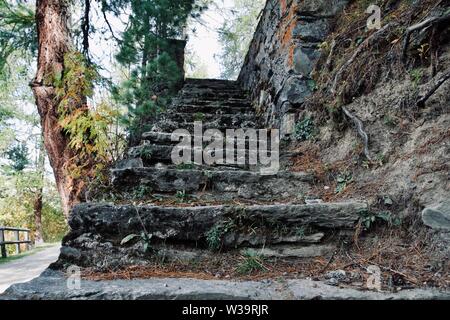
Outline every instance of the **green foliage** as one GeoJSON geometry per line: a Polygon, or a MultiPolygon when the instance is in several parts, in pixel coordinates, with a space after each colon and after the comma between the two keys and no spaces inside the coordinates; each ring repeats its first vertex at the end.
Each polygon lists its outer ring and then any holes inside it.
{"type": "Polygon", "coordinates": [[[7,119],[11,118],[14,114],[12,110],[2,105],[0,105],[0,127],[7,119]]]}
{"type": "Polygon", "coordinates": [[[174,58],[177,53],[179,43],[173,41],[183,36],[183,29],[189,16],[203,10],[203,5],[197,5],[194,0],[150,0],[146,1],[134,0],[116,0],[103,3],[104,9],[120,15],[120,10],[126,8],[129,15],[128,23],[119,43],[119,52],[116,57],[119,63],[130,70],[127,78],[118,86],[114,88],[113,93],[116,100],[128,108],[128,114],[123,120],[129,131],[132,144],[146,128],[145,124],[147,120],[166,107],[175,91],[180,79],[181,73],[174,58]]]}
{"type": "Polygon", "coordinates": [[[15,134],[13,129],[9,127],[2,127],[0,124],[0,154],[4,154],[4,153],[11,145],[14,141],[15,137],[15,134]]]}
{"type": "Polygon", "coordinates": [[[206,239],[209,249],[213,251],[218,251],[221,249],[222,245],[223,236],[233,229],[235,226],[234,222],[231,220],[228,221],[220,223],[217,224],[206,233],[206,239]]]}
{"type": "Polygon", "coordinates": [[[195,165],[194,164],[186,163],[180,163],[182,164],[178,164],[176,167],[177,170],[191,170],[195,168],[195,165]]]}
{"type": "Polygon", "coordinates": [[[352,174],[350,173],[343,173],[339,174],[336,180],[337,180],[337,185],[335,191],[336,193],[340,193],[344,191],[348,184],[352,182],[353,178],[352,174]]]}
{"type": "Polygon", "coordinates": [[[310,80],[306,80],[308,81],[306,82],[308,87],[311,91],[314,91],[318,89],[316,81],[312,79],[308,79],[310,80]]]}
{"type": "Polygon", "coordinates": [[[16,144],[17,138],[15,134],[18,121],[33,125],[37,124],[36,117],[23,113],[23,106],[32,101],[31,90],[28,83],[32,76],[28,67],[29,65],[28,56],[23,57],[22,53],[16,52],[8,56],[8,67],[0,71],[0,155],[16,144]]]}
{"type": "Polygon", "coordinates": [[[364,230],[368,230],[372,228],[377,222],[387,223],[390,226],[400,226],[401,224],[401,219],[397,217],[394,217],[392,213],[388,211],[384,212],[379,212],[375,213],[367,211],[364,211],[360,212],[360,223],[362,227],[363,225],[364,230]]]}
{"type": "Polygon", "coordinates": [[[135,209],[138,220],[141,225],[143,231],[139,234],[132,234],[128,235],[124,238],[121,241],[121,245],[125,245],[131,242],[136,239],[140,239],[139,240],[143,245],[143,249],[145,253],[152,251],[151,242],[153,235],[147,232],[147,230],[143,221],[139,213],[139,209],[135,206],[134,209],[135,209]]]}
{"type": "Polygon", "coordinates": [[[189,196],[186,192],[185,190],[178,190],[176,193],[176,197],[178,201],[178,202],[183,203],[188,201],[189,200],[189,196]]]}
{"type": "Polygon", "coordinates": [[[235,4],[232,11],[232,14],[221,27],[219,31],[219,41],[222,46],[222,52],[219,57],[222,69],[221,77],[227,79],[235,79],[238,75],[243,64],[256,27],[258,22],[258,17],[266,2],[265,0],[234,0],[235,4]]]}
{"type": "Polygon", "coordinates": [[[12,162],[11,167],[14,171],[23,171],[28,164],[29,164],[28,153],[28,149],[26,145],[26,143],[18,143],[9,148],[10,149],[6,151],[6,155],[8,159],[12,162]]]}
{"type": "Polygon", "coordinates": [[[205,114],[201,112],[198,112],[194,114],[194,121],[204,121],[205,117],[205,114]]]}
{"type": "MultiPolygon", "coordinates": [[[[36,193],[43,185],[42,179],[37,171],[25,171],[10,175],[0,175],[0,225],[28,228],[32,230],[32,238],[35,230],[34,211],[34,204],[36,193]]],[[[46,180],[44,181],[45,189],[43,200],[42,218],[43,236],[45,242],[51,242],[60,241],[68,229],[65,219],[60,206],[59,196],[53,182],[46,180]]]]}
{"type": "Polygon", "coordinates": [[[13,2],[5,0],[0,0],[0,73],[3,72],[8,63],[9,57],[17,51],[27,52],[34,55],[37,49],[37,34],[35,24],[34,8],[25,1],[17,1],[13,2]]]}
{"type": "Polygon", "coordinates": [[[295,234],[297,237],[304,238],[306,235],[307,228],[305,226],[301,226],[296,229],[295,234]]]}
{"type": "Polygon", "coordinates": [[[133,192],[133,198],[136,199],[142,199],[148,197],[151,193],[152,192],[152,188],[148,186],[144,185],[139,185],[133,192]]]}
{"type": "Polygon", "coordinates": [[[122,239],[120,244],[122,245],[122,246],[139,237],[141,236],[136,234],[131,234],[129,235],[128,235],[124,238],[122,239]]]}
{"type": "Polygon", "coordinates": [[[120,244],[123,246],[128,244],[137,239],[142,242],[143,246],[143,249],[145,253],[151,251],[151,243],[152,235],[148,235],[147,233],[143,232],[140,233],[142,234],[131,234],[122,239],[120,244]]]}
{"type": "Polygon", "coordinates": [[[242,260],[239,264],[237,268],[237,272],[242,275],[248,275],[254,273],[254,272],[263,271],[267,270],[267,267],[264,266],[264,260],[263,256],[256,251],[254,250],[248,249],[243,252],[242,256],[242,260]]]}
{"type": "MultiPolygon", "coordinates": [[[[51,243],[61,241],[64,236],[66,235],[69,230],[68,226],[62,211],[58,204],[50,202],[47,198],[43,205],[42,214],[42,222],[43,238],[45,242],[51,243]]],[[[58,195],[55,191],[54,197],[58,200],[58,195]]],[[[45,197],[48,198],[48,195],[45,197]]]]}
{"type": "Polygon", "coordinates": [[[421,83],[423,76],[423,70],[418,68],[416,69],[412,69],[410,73],[411,79],[414,85],[414,87],[419,87],[417,86],[421,83]]]}
{"type": "Polygon", "coordinates": [[[94,88],[94,83],[98,78],[98,74],[94,67],[88,64],[82,53],[74,51],[72,51],[65,54],[64,59],[64,73],[49,75],[51,79],[51,83],[56,87],[57,96],[60,100],[58,111],[61,117],[66,117],[81,107],[86,104],[85,97],[92,97],[94,88]]]}
{"type": "Polygon", "coordinates": [[[293,137],[298,141],[303,141],[311,139],[314,136],[315,132],[315,128],[313,120],[309,117],[305,117],[304,119],[295,124],[293,137]]]}
{"type": "Polygon", "coordinates": [[[139,152],[140,157],[145,159],[146,158],[151,158],[151,157],[153,153],[153,149],[148,145],[146,145],[142,147],[139,152]]]}
{"type": "Polygon", "coordinates": [[[65,55],[64,59],[65,69],[63,75],[54,75],[54,83],[57,90],[57,96],[60,100],[58,108],[60,125],[69,138],[69,147],[75,151],[76,155],[76,163],[71,163],[69,168],[66,168],[69,174],[74,178],[99,176],[111,160],[111,152],[112,142],[109,133],[109,128],[115,123],[118,116],[118,112],[105,103],[100,103],[95,109],[88,107],[84,99],[93,95],[95,81],[98,79],[98,74],[93,66],[89,65],[82,54],[78,52],[70,52],[65,55]],[[86,172],[86,169],[90,170],[93,166],[94,172],[86,172]]]}

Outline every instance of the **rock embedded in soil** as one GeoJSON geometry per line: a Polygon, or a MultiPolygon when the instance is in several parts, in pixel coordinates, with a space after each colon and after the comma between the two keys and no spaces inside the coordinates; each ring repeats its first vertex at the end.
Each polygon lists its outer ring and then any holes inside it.
{"type": "Polygon", "coordinates": [[[432,229],[444,231],[450,231],[450,200],[447,200],[435,206],[425,208],[422,213],[422,219],[425,225],[432,228],[432,229]]]}

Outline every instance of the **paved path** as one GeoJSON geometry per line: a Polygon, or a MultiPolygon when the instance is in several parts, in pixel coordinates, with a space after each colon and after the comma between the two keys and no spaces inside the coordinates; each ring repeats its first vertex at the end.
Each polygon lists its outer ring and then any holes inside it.
{"type": "Polygon", "coordinates": [[[10,262],[2,264],[0,264],[0,294],[3,293],[11,284],[26,282],[40,275],[51,263],[56,261],[59,255],[60,249],[60,245],[56,245],[38,252],[10,262]]]}

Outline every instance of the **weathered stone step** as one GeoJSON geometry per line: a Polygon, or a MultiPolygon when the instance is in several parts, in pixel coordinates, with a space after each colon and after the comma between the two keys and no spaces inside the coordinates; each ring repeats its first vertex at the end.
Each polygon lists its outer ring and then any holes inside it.
{"type": "Polygon", "coordinates": [[[161,115],[161,120],[158,120],[163,122],[168,120],[177,122],[181,124],[184,123],[191,123],[196,121],[205,122],[218,122],[223,124],[227,124],[231,126],[237,123],[241,123],[246,121],[250,122],[255,121],[255,115],[251,113],[218,114],[201,113],[191,109],[191,112],[171,112],[161,115]]]}
{"type": "MultiPolygon", "coordinates": [[[[159,169],[168,169],[185,170],[189,169],[194,170],[209,170],[213,171],[228,170],[248,170],[251,168],[256,168],[256,166],[252,166],[235,164],[217,164],[211,165],[202,164],[198,165],[194,163],[190,164],[184,164],[178,165],[167,163],[160,162],[148,167],[150,168],[153,167],[159,169]]],[[[139,157],[134,158],[128,158],[118,161],[114,164],[113,169],[125,169],[140,168],[144,168],[144,161],[139,157]]]]}
{"type": "MultiPolygon", "coordinates": [[[[152,143],[170,145],[178,144],[179,141],[172,141],[172,133],[158,132],[147,132],[142,135],[142,139],[145,141],[148,141],[152,143]]],[[[235,143],[235,145],[239,143],[246,143],[248,144],[249,142],[256,143],[258,142],[258,140],[250,139],[246,138],[248,139],[234,139],[235,143]]],[[[202,136],[195,136],[191,133],[190,138],[192,142],[194,141],[195,137],[202,138],[202,136]]],[[[270,146],[270,139],[268,142],[268,146],[270,146]]],[[[225,139],[226,133],[225,131],[224,135],[224,139],[225,139]]]]}
{"type": "Polygon", "coordinates": [[[216,102],[223,103],[229,101],[239,102],[246,103],[250,103],[250,101],[247,97],[245,93],[237,90],[232,90],[194,89],[186,88],[179,92],[178,99],[180,101],[187,100],[185,101],[193,100],[191,101],[200,100],[208,100],[212,102],[216,102]]]}
{"type": "Polygon", "coordinates": [[[240,89],[240,87],[237,81],[228,80],[216,79],[195,79],[189,78],[185,80],[185,87],[206,88],[231,88],[240,89]]]}
{"type": "Polygon", "coordinates": [[[186,106],[200,107],[207,106],[219,108],[223,107],[240,108],[246,108],[251,109],[251,102],[247,99],[229,99],[219,98],[215,96],[217,99],[207,98],[197,96],[192,98],[184,98],[180,100],[174,101],[172,108],[176,108],[179,106],[186,106]]]}
{"type": "Polygon", "coordinates": [[[182,104],[180,105],[173,105],[166,110],[170,112],[195,113],[200,112],[204,113],[213,114],[228,114],[245,113],[249,113],[254,112],[250,105],[231,105],[205,104],[200,105],[196,104],[182,104]]]}
{"type": "MultiPolygon", "coordinates": [[[[257,127],[255,121],[251,120],[241,119],[240,120],[238,116],[234,118],[223,118],[219,117],[214,121],[207,121],[202,123],[203,130],[214,129],[220,130],[225,133],[225,130],[230,129],[237,129],[241,128],[245,129],[257,127]]],[[[169,119],[162,121],[158,121],[153,124],[152,131],[167,132],[172,132],[179,129],[185,129],[193,133],[194,131],[194,122],[188,122],[182,123],[169,119]]]]}
{"type": "Polygon", "coordinates": [[[204,192],[212,192],[217,193],[217,200],[237,198],[261,200],[281,200],[304,196],[310,192],[314,181],[314,175],[297,172],[279,172],[274,175],[261,175],[258,171],[228,170],[195,170],[189,169],[185,170],[169,169],[145,168],[132,168],[130,169],[120,169],[112,170],[113,184],[116,188],[122,190],[135,188],[137,185],[149,187],[154,192],[176,193],[178,191],[186,192],[186,194],[192,194],[204,192]]]}
{"type": "Polygon", "coordinates": [[[163,169],[186,170],[198,170],[205,171],[203,170],[210,171],[225,171],[230,170],[235,171],[244,170],[249,171],[249,166],[245,165],[232,164],[226,165],[228,164],[216,164],[211,166],[204,164],[199,165],[193,164],[185,164],[177,165],[171,164],[167,165],[161,164],[156,166],[155,167],[155,168],[159,169],[163,169]]]}
{"type": "MultiPolygon", "coordinates": [[[[127,153],[130,158],[141,158],[145,167],[150,166],[159,162],[164,163],[173,163],[172,158],[172,153],[174,150],[175,145],[164,145],[144,143],[145,144],[130,148],[127,153]]],[[[233,154],[235,163],[243,164],[249,164],[248,149],[227,149],[222,149],[224,159],[226,159],[227,154],[233,154]]],[[[190,159],[194,160],[195,152],[203,152],[204,148],[194,147],[190,148],[186,147],[177,147],[177,151],[181,154],[181,152],[186,153],[191,155],[190,159]]],[[[289,157],[290,153],[289,152],[280,154],[280,158],[285,156],[289,157]]],[[[267,156],[272,154],[269,149],[267,156]]],[[[226,160],[225,162],[218,164],[226,164],[226,160]]]]}
{"type": "Polygon", "coordinates": [[[305,234],[305,230],[310,230],[311,234],[319,232],[330,233],[336,230],[353,230],[357,224],[363,212],[368,209],[367,204],[360,202],[349,202],[347,203],[330,203],[306,205],[274,205],[178,207],[142,206],[126,205],[94,204],[88,203],[77,205],[69,219],[70,233],[65,239],[63,246],[70,247],[71,251],[77,251],[78,261],[73,261],[74,255],[65,256],[61,255],[60,259],[81,265],[96,265],[95,258],[104,259],[92,253],[102,247],[99,243],[121,247],[120,242],[130,234],[139,234],[145,229],[152,237],[152,242],[163,241],[168,244],[172,242],[182,242],[187,245],[191,244],[195,246],[202,245],[207,246],[213,242],[223,248],[232,248],[244,246],[259,246],[280,243],[280,237],[298,236],[298,242],[302,241],[302,236],[307,238],[310,234],[305,234]],[[78,240],[92,234],[96,236],[95,240],[99,246],[90,246],[78,240]]]}

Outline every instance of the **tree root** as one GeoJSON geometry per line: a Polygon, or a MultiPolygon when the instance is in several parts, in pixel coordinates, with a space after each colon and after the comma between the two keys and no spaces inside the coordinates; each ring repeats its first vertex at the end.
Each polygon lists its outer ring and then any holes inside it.
{"type": "Polygon", "coordinates": [[[334,39],[331,44],[330,52],[329,53],[328,57],[326,61],[326,69],[330,71],[331,70],[331,66],[334,53],[336,45],[336,41],[334,39]]]}
{"type": "Polygon", "coordinates": [[[450,79],[450,70],[447,70],[444,74],[430,90],[422,97],[416,102],[416,105],[420,108],[426,107],[425,106],[425,104],[430,97],[438,90],[443,83],[449,79],[450,79]]]}
{"type": "Polygon", "coordinates": [[[367,134],[364,130],[364,127],[362,121],[348,110],[347,108],[343,107],[342,108],[342,109],[345,115],[355,124],[358,134],[361,138],[363,140],[364,148],[364,154],[366,158],[370,161],[372,161],[370,156],[369,147],[369,138],[367,134]]]}
{"type": "Polygon", "coordinates": [[[411,35],[414,31],[421,30],[427,28],[431,26],[438,25],[445,22],[450,21],[450,14],[447,15],[438,17],[429,18],[420,23],[414,25],[407,28],[405,35],[405,38],[402,51],[402,59],[403,63],[405,63],[407,59],[407,51],[409,44],[411,35]]]}
{"type": "Polygon", "coordinates": [[[335,94],[338,82],[340,79],[344,70],[348,68],[354,61],[357,57],[363,50],[364,49],[369,46],[369,44],[387,29],[392,25],[389,23],[382,28],[375,32],[366,39],[364,41],[355,51],[351,57],[351,58],[346,61],[341,67],[336,74],[333,83],[331,90],[332,94],[335,94]]]}

